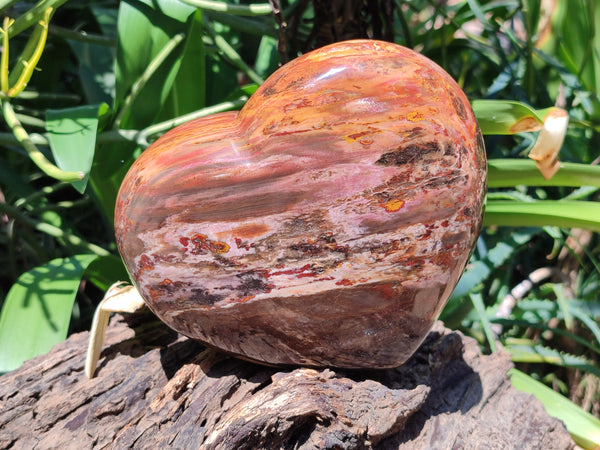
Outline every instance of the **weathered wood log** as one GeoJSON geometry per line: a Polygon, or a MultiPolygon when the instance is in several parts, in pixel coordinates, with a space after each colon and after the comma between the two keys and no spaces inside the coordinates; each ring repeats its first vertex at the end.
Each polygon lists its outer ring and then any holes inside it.
{"type": "Polygon", "coordinates": [[[198,343],[178,335],[147,314],[127,317],[115,316],[110,323],[96,378],[89,380],[82,374],[88,333],[74,335],[47,354],[28,361],[19,369],[0,377],[0,448],[22,449],[147,448],[183,449],[328,448],[410,448],[471,448],[568,449],[574,446],[562,423],[548,416],[537,399],[513,389],[505,374],[512,364],[503,352],[483,356],[473,340],[437,324],[417,353],[401,368],[378,371],[347,371],[292,368],[285,370],[260,366],[205,349],[198,343]]]}

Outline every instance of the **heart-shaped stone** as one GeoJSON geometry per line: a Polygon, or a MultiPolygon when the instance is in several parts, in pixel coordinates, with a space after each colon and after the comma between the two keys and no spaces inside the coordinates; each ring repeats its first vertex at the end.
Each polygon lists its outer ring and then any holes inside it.
{"type": "Polygon", "coordinates": [[[448,74],[430,60],[406,48],[386,42],[361,40],[333,44],[306,54],[278,69],[255,93],[240,112],[228,112],[192,121],[167,133],[143,153],[126,176],[117,199],[115,222],[118,246],[134,282],[150,309],[175,330],[231,354],[268,364],[383,368],[401,365],[419,346],[454,288],[466,264],[480,230],[486,177],[485,153],[479,128],[465,95],[448,74]]]}

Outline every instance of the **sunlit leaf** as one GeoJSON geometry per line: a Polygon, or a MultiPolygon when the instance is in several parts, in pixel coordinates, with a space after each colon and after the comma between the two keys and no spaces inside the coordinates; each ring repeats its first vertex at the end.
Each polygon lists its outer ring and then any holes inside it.
{"type": "Polygon", "coordinates": [[[514,101],[496,100],[473,100],[472,107],[483,134],[496,135],[504,135],[513,134],[526,131],[537,131],[542,128],[544,115],[525,104],[514,101]]]}
{"type": "Polygon", "coordinates": [[[504,342],[506,350],[510,353],[511,357],[514,362],[531,363],[546,363],[562,367],[567,367],[574,368],[586,371],[600,378],[600,369],[583,357],[578,356],[556,350],[533,342],[527,339],[514,339],[510,338],[504,342]]]}
{"type": "Polygon", "coordinates": [[[96,137],[99,116],[107,110],[107,104],[100,105],[89,105],[59,110],[46,110],[46,128],[48,132],[48,137],[54,158],[59,168],[66,171],[75,171],[85,173],[85,179],[71,183],[82,194],[87,184],[96,146],[96,137]]]}
{"type": "Polygon", "coordinates": [[[583,448],[588,449],[594,449],[600,447],[600,420],[588,413],[572,402],[563,396],[524,373],[516,369],[511,369],[508,374],[514,387],[521,391],[529,393],[535,396],[544,406],[548,414],[559,419],[563,422],[577,444],[583,448]]]}
{"type": "MultiPolygon", "coordinates": [[[[120,108],[134,85],[144,73],[153,59],[160,53],[175,35],[186,31],[186,20],[196,9],[176,0],[162,0],[157,2],[137,0],[128,0],[120,4],[118,23],[118,40],[116,72],[116,109],[120,108]]],[[[183,52],[183,45],[179,45],[160,65],[142,87],[143,94],[138,95],[123,119],[121,128],[140,128],[149,125],[157,116],[166,101],[180,66],[183,52]]]]}
{"type": "Polygon", "coordinates": [[[181,65],[178,71],[169,96],[158,120],[166,120],[189,113],[204,107],[206,102],[205,57],[202,22],[202,12],[198,9],[188,20],[186,38],[182,56],[181,65]]]}
{"type": "Polygon", "coordinates": [[[593,186],[600,187],[600,165],[579,164],[575,163],[561,162],[559,171],[549,180],[545,179],[541,174],[533,161],[522,159],[492,159],[488,161],[488,187],[514,187],[519,185],[536,186],[570,186],[574,187],[585,186],[593,186]]]}
{"type": "Polygon", "coordinates": [[[27,359],[47,352],[57,343],[65,339],[67,335],[73,305],[82,275],[90,263],[96,259],[97,255],[77,255],[72,257],[55,259],[44,265],[35,268],[21,275],[8,293],[0,313],[0,373],[16,369],[27,359]]]}
{"type": "Polygon", "coordinates": [[[535,226],[539,227],[546,226],[554,226],[566,228],[581,228],[593,231],[600,232],[600,203],[588,201],[544,201],[526,202],[495,200],[489,200],[486,205],[484,220],[484,225],[488,226],[493,225],[503,226],[526,227],[535,226]]]}
{"type": "Polygon", "coordinates": [[[129,276],[122,260],[119,256],[113,255],[106,255],[108,256],[99,257],[88,266],[85,273],[85,278],[98,287],[101,291],[105,291],[117,281],[129,281],[129,276]]]}

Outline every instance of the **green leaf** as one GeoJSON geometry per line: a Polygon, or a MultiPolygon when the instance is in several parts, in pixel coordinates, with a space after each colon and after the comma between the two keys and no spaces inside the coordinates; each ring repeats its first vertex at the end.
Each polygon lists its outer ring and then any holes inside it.
{"type": "Polygon", "coordinates": [[[600,187],[600,166],[595,165],[572,163],[561,163],[560,168],[553,177],[547,180],[541,174],[534,161],[525,159],[492,159],[488,161],[488,187],[492,188],[507,187],[512,187],[520,185],[535,186],[593,186],[600,187]]]}
{"type": "Polygon", "coordinates": [[[106,104],[99,105],[89,105],[59,110],[46,110],[46,128],[48,132],[48,138],[54,158],[59,168],[66,171],[85,172],[85,179],[72,182],[72,184],[80,193],[84,192],[87,184],[96,146],[96,136],[98,125],[98,117],[108,109],[106,104]]]}
{"type": "Polygon", "coordinates": [[[281,62],[281,59],[277,49],[277,38],[270,36],[263,36],[260,43],[255,64],[255,71],[262,77],[267,77],[276,70],[281,62]]]}
{"type": "Polygon", "coordinates": [[[473,304],[476,313],[482,326],[485,335],[489,345],[491,352],[496,352],[497,349],[496,344],[496,338],[494,333],[491,327],[490,321],[487,315],[483,297],[480,292],[470,294],[470,298],[473,304]]]}
{"type": "Polygon", "coordinates": [[[9,29],[9,36],[12,38],[23,31],[37,23],[42,19],[46,10],[51,7],[55,10],[67,1],[65,0],[41,0],[34,6],[18,17],[9,29]]]}
{"type": "Polygon", "coordinates": [[[544,363],[551,364],[562,367],[568,367],[583,370],[600,378],[600,369],[586,359],[582,357],[563,352],[535,343],[528,339],[517,339],[510,338],[505,341],[505,347],[514,362],[531,363],[544,363]]]}
{"type": "Polygon", "coordinates": [[[486,205],[484,220],[484,225],[528,227],[556,226],[566,228],[582,228],[600,233],[600,203],[588,201],[539,201],[529,202],[494,200],[489,200],[486,205]]]}
{"type": "Polygon", "coordinates": [[[600,445],[600,420],[582,409],[578,406],[563,396],[536,380],[522,372],[513,368],[508,373],[514,387],[519,390],[533,395],[543,404],[548,414],[561,420],[564,424],[576,443],[583,448],[588,449],[598,448],[600,445]]]}
{"type": "Polygon", "coordinates": [[[128,281],[130,278],[128,273],[121,258],[114,255],[108,255],[106,256],[98,257],[88,266],[85,272],[85,278],[94,284],[102,291],[106,291],[113,284],[118,281],[128,281]]]}
{"type": "Polygon", "coordinates": [[[92,196],[94,200],[98,204],[106,219],[106,226],[112,228],[114,220],[114,211],[117,194],[122,181],[135,159],[134,152],[137,148],[136,144],[127,142],[116,144],[104,144],[98,146],[90,174],[89,184],[92,189],[92,196]]]}
{"type": "Polygon", "coordinates": [[[114,63],[115,53],[114,49],[106,46],[72,40],[67,41],[76,56],[79,76],[87,102],[91,104],[100,103],[105,103],[112,104],[114,97],[114,92],[115,78],[113,69],[114,63]]]}
{"type": "Polygon", "coordinates": [[[473,100],[472,107],[482,132],[485,135],[504,135],[513,134],[526,131],[535,131],[541,129],[543,124],[543,120],[550,108],[537,111],[526,104],[514,101],[498,100],[473,100]]]}
{"type": "Polygon", "coordinates": [[[570,72],[575,74],[588,91],[595,93],[593,100],[594,108],[594,114],[597,118],[600,111],[600,104],[598,100],[600,96],[600,54],[598,50],[600,46],[600,6],[597,1],[577,0],[571,0],[567,2],[557,2],[555,11],[553,15],[553,32],[545,46],[548,51],[556,54],[570,72]]]}
{"type": "Polygon", "coordinates": [[[202,22],[202,13],[199,9],[192,15],[188,21],[185,44],[182,55],[181,64],[166,104],[161,113],[159,120],[166,120],[192,112],[204,107],[206,102],[205,57],[202,22]]]}
{"type": "MultiPolygon", "coordinates": [[[[116,76],[115,111],[122,107],[134,84],[138,82],[151,63],[165,48],[176,35],[186,31],[186,22],[189,16],[194,13],[195,9],[176,0],[146,1],[127,0],[120,4],[118,23],[118,38],[116,76]]],[[[179,45],[167,55],[165,59],[139,88],[140,92],[130,106],[121,123],[121,128],[140,129],[151,124],[163,107],[170,92],[182,60],[183,46],[179,45]]]]}
{"type": "Polygon", "coordinates": [[[97,255],[77,255],[72,257],[55,259],[44,265],[23,273],[9,291],[0,314],[0,373],[16,369],[27,359],[47,352],[57,343],[65,339],[67,335],[73,305],[82,275],[90,263],[96,259],[97,255]]]}

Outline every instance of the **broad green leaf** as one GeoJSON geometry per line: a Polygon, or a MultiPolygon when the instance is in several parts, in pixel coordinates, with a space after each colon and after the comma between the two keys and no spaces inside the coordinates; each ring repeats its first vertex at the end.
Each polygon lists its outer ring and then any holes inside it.
{"type": "Polygon", "coordinates": [[[565,228],[582,228],[600,233],[600,202],[582,201],[543,201],[527,202],[496,200],[489,200],[486,205],[484,220],[484,226],[496,225],[500,226],[531,227],[554,226],[565,228]]]}
{"type": "Polygon", "coordinates": [[[228,63],[216,55],[207,55],[206,64],[207,62],[206,85],[212,87],[206,91],[206,101],[208,105],[218,103],[224,98],[230,98],[236,95],[239,88],[239,83],[237,79],[237,70],[228,63]]]}
{"type": "Polygon", "coordinates": [[[72,257],[55,259],[44,265],[35,268],[21,275],[8,293],[0,313],[0,373],[16,369],[27,359],[47,352],[57,343],[65,339],[67,335],[73,305],[82,275],[90,263],[96,259],[97,255],[77,255],[72,257]]]}
{"type": "MultiPolygon", "coordinates": [[[[206,69],[206,86],[211,88],[206,91],[206,103],[209,105],[219,103],[225,98],[230,98],[239,90],[238,70],[216,53],[210,54],[207,46],[206,69]]],[[[228,43],[237,48],[240,43],[240,36],[238,32],[220,23],[213,23],[214,31],[219,35],[225,38],[228,43]]]]}
{"type": "Polygon", "coordinates": [[[277,38],[270,36],[263,36],[260,43],[255,64],[255,69],[258,74],[263,77],[267,77],[276,70],[281,61],[277,48],[277,38]]]}
{"type": "Polygon", "coordinates": [[[164,53],[170,42],[177,35],[186,31],[186,20],[196,9],[177,0],[162,0],[157,2],[137,0],[127,0],[120,4],[118,23],[118,39],[116,73],[116,110],[121,108],[135,83],[139,83],[141,78],[145,73],[148,78],[143,80],[143,84],[137,86],[140,92],[124,114],[120,127],[138,129],[150,125],[164,105],[180,67],[184,46],[180,44],[166,55],[164,59],[152,73],[148,75],[147,70],[155,58],[164,53]]]}
{"type": "Polygon", "coordinates": [[[492,159],[488,161],[488,187],[494,188],[505,187],[512,187],[520,185],[535,186],[593,186],[600,187],[600,166],[574,163],[561,163],[561,167],[558,171],[551,179],[547,180],[543,177],[535,165],[534,161],[523,159],[492,159]]]}
{"type": "Polygon", "coordinates": [[[46,127],[51,149],[55,160],[59,168],[66,171],[76,171],[85,173],[85,179],[71,183],[80,193],[84,192],[87,184],[96,146],[96,136],[98,125],[98,117],[106,111],[107,104],[100,105],[89,105],[59,110],[46,110],[46,127]]]}
{"type": "Polygon", "coordinates": [[[525,104],[514,101],[498,100],[473,100],[472,107],[483,134],[490,135],[501,135],[514,134],[527,131],[536,131],[541,129],[543,125],[543,119],[550,109],[537,111],[525,104]]]}
{"type": "Polygon", "coordinates": [[[181,64],[171,90],[170,94],[162,111],[159,120],[166,120],[195,111],[205,106],[206,98],[206,76],[202,21],[202,12],[198,10],[189,17],[186,36],[182,57],[181,64]]]}
{"type": "Polygon", "coordinates": [[[72,40],[68,40],[69,44],[73,50],[78,62],[77,66],[80,79],[87,102],[91,104],[100,103],[112,104],[114,100],[115,77],[113,68],[115,55],[115,49],[107,46],[72,40]]]}
{"type": "Polygon", "coordinates": [[[526,374],[514,368],[508,372],[511,382],[516,389],[534,395],[544,406],[548,414],[562,421],[573,438],[578,445],[585,449],[597,449],[600,445],[600,420],[584,410],[563,396],[526,374]]]}
{"type": "Polygon", "coordinates": [[[102,291],[106,291],[113,284],[118,281],[123,281],[127,282],[130,278],[121,258],[114,255],[109,255],[107,256],[99,257],[88,266],[85,274],[85,278],[94,284],[102,291]]]}
{"type": "Polygon", "coordinates": [[[92,189],[92,196],[99,206],[106,219],[106,226],[112,228],[114,220],[114,211],[117,194],[123,179],[134,161],[134,152],[137,148],[136,144],[127,142],[120,144],[110,144],[99,145],[95,154],[89,180],[89,184],[92,189]]]}

